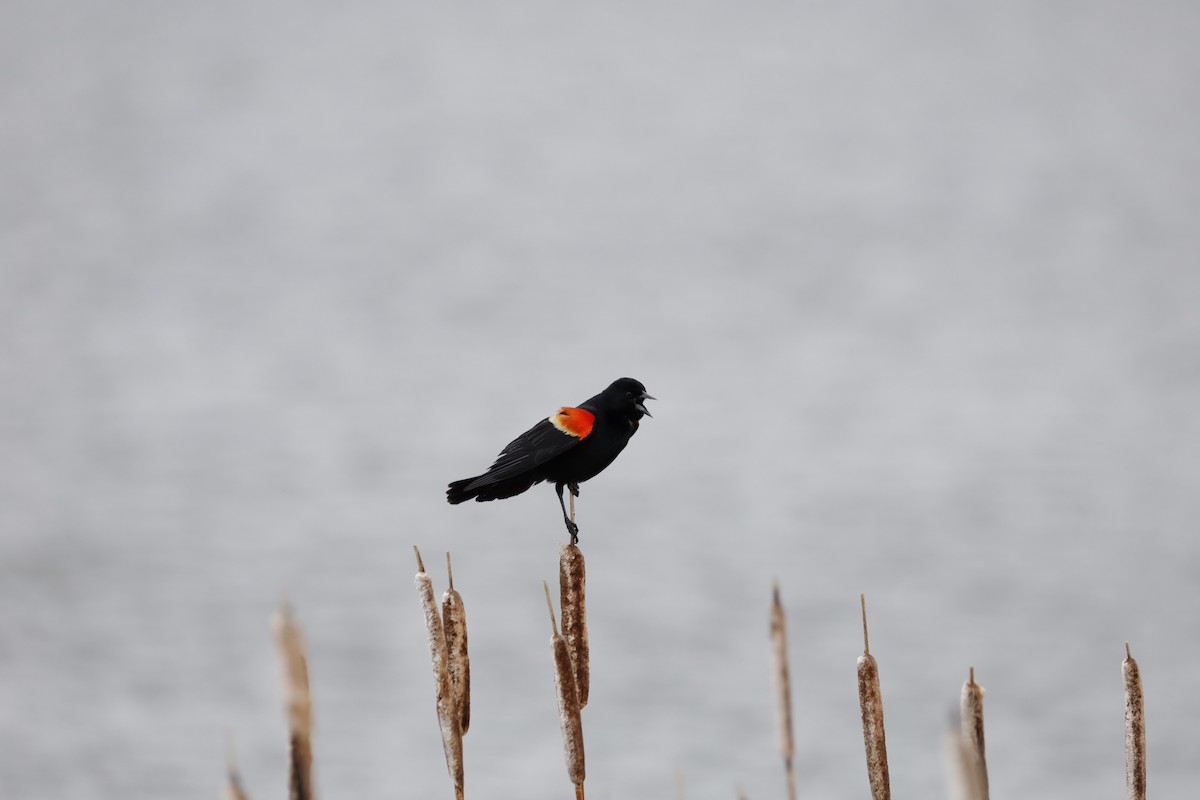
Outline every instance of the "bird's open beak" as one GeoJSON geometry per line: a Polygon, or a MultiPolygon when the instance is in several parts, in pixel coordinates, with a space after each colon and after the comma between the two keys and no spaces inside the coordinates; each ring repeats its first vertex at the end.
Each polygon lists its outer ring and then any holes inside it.
{"type": "Polygon", "coordinates": [[[653,400],[658,398],[643,393],[639,399],[639,402],[635,404],[635,409],[644,415],[652,418],[652,414],[647,409],[644,404],[644,400],[653,400]]]}

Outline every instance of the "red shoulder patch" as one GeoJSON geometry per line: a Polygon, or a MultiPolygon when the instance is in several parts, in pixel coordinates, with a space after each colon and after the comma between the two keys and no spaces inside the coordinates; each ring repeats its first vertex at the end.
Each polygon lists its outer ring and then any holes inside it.
{"type": "Polygon", "coordinates": [[[556,428],[564,433],[582,440],[590,434],[594,423],[595,415],[584,409],[563,406],[556,413],[551,415],[548,419],[556,428]]]}

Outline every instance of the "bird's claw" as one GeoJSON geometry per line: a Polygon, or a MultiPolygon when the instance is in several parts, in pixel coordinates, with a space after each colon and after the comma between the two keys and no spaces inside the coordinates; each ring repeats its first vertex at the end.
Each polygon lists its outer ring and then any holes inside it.
{"type": "Polygon", "coordinates": [[[571,544],[575,546],[578,542],[578,536],[579,528],[575,523],[569,520],[565,520],[567,529],[571,537],[571,544]]]}

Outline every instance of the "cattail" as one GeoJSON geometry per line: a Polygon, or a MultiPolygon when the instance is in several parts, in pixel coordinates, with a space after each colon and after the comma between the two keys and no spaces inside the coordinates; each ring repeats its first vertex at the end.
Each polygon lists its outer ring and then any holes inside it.
{"type": "Polygon", "coordinates": [[[965,750],[964,756],[969,782],[973,787],[973,795],[983,800],[988,800],[989,796],[985,743],[983,702],[985,693],[983,687],[975,682],[974,669],[970,667],[968,680],[963,684],[960,706],[960,731],[965,750]]]}
{"type": "Polygon", "coordinates": [[[780,595],[778,583],[775,582],[770,618],[770,635],[772,650],[774,679],[781,751],[784,761],[789,800],[795,800],[796,794],[793,759],[794,759],[794,744],[791,693],[786,628],[786,618],[780,595]]]}
{"type": "Polygon", "coordinates": [[[315,795],[312,782],[312,748],[311,744],[312,722],[309,679],[302,632],[286,601],[275,619],[274,626],[276,642],[282,663],[285,692],[285,705],[288,719],[290,762],[289,795],[292,800],[311,800],[315,795]]]}
{"type": "Polygon", "coordinates": [[[469,726],[470,716],[470,667],[465,609],[461,596],[454,588],[450,552],[446,553],[449,589],[443,594],[442,609],[442,618],[447,650],[447,664],[453,697],[453,705],[459,720],[460,735],[466,735],[469,726]]]}
{"type": "Polygon", "coordinates": [[[1122,664],[1125,693],[1125,737],[1127,794],[1129,800],[1145,800],[1147,783],[1145,729],[1142,683],[1139,668],[1130,651],[1128,642],[1126,642],[1126,657],[1122,664]]]}
{"type": "Polygon", "coordinates": [[[232,740],[227,740],[226,752],[227,772],[227,783],[224,795],[225,800],[248,800],[248,796],[244,789],[233,749],[232,740]]]}
{"type": "Polygon", "coordinates": [[[885,737],[883,707],[876,660],[869,652],[864,594],[860,596],[862,610],[864,641],[864,653],[857,661],[858,683],[867,767],[873,800],[890,800],[890,788],[885,737]]]}
{"type": "Polygon", "coordinates": [[[568,776],[575,787],[577,800],[584,800],[585,756],[580,709],[569,646],[565,638],[558,631],[548,584],[543,582],[552,624],[552,649],[554,660],[555,685],[564,745],[564,752],[568,776]]]}
{"type": "Polygon", "coordinates": [[[436,693],[436,707],[448,771],[454,784],[457,799],[463,798],[463,768],[461,731],[449,674],[447,646],[441,618],[435,598],[431,579],[424,569],[419,551],[414,545],[418,566],[415,581],[425,619],[436,693]]]}
{"type": "Polygon", "coordinates": [[[585,562],[583,552],[574,544],[560,545],[560,584],[561,630],[570,650],[574,677],[580,708],[587,706],[590,685],[589,646],[586,619],[585,591],[586,587],[585,562]]]}
{"type": "Polygon", "coordinates": [[[980,779],[980,773],[973,749],[963,735],[959,725],[959,730],[949,729],[944,737],[945,760],[951,800],[985,800],[985,791],[980,779]]]}

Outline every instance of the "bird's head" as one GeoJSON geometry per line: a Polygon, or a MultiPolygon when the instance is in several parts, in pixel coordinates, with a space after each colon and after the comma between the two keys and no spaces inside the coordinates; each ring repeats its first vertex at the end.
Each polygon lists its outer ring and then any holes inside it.
{"type": "Polygon", "coordinates": [[[620,378],[612,383],[603,393],[608,403],[613,407],[627,412],[629,416],[636,420],[644,416],[653,417],[644,405],[646,400],[657,399],[648,394],[643,384],[633,378],[620,378]]]}

